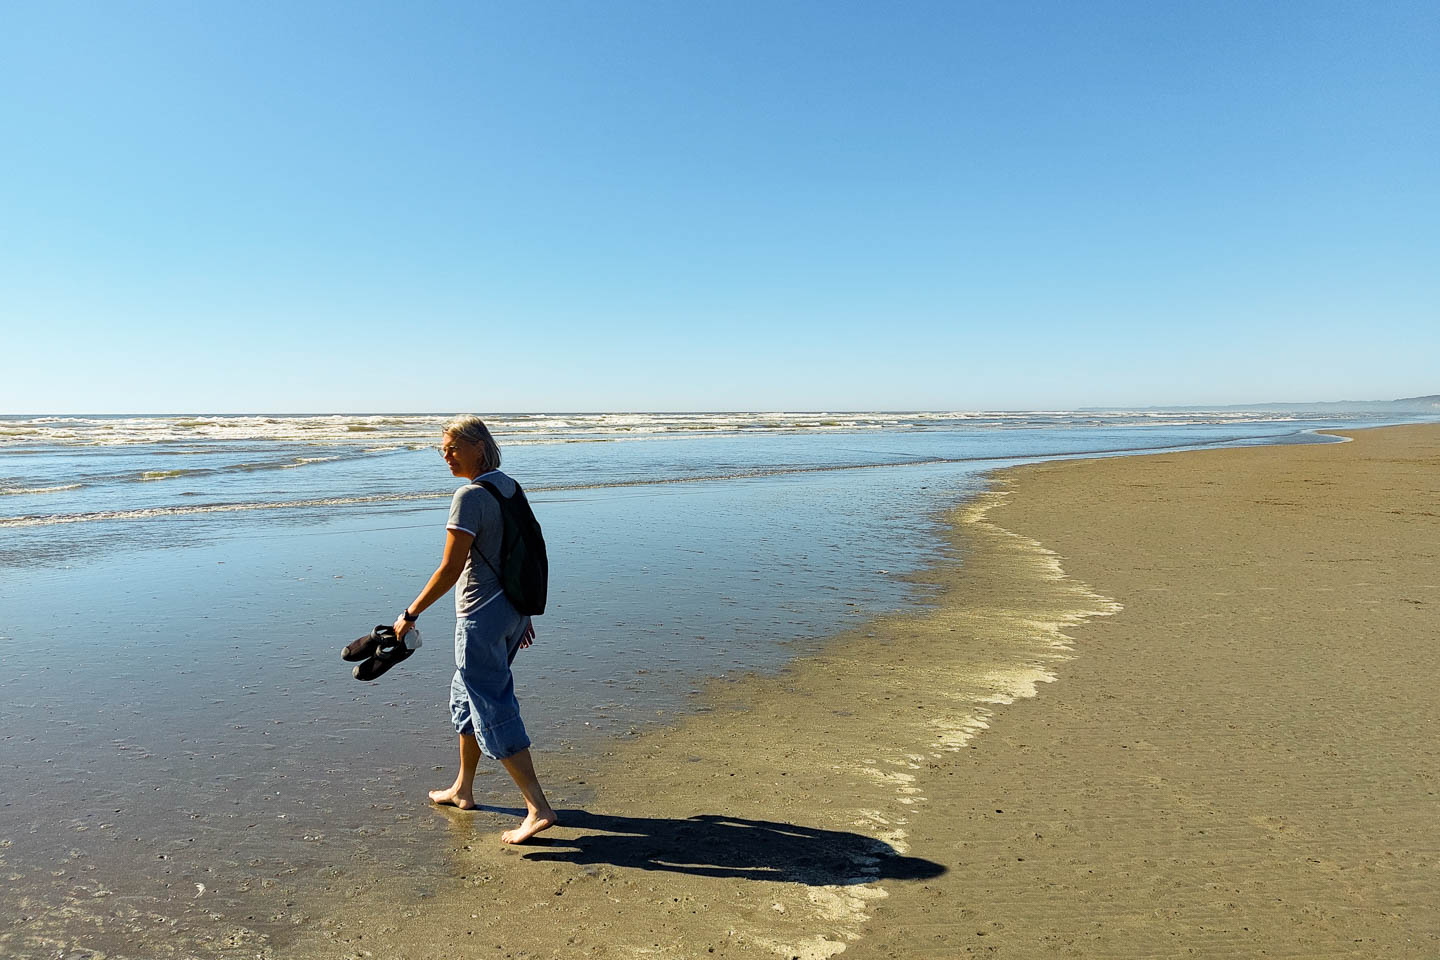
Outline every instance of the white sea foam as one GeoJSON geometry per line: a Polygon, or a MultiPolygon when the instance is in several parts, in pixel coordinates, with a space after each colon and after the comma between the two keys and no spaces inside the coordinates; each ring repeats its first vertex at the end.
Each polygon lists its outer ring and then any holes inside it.
{"type": "Polygon", "coordinates": [[[0,496],[11,495],[39,495],[77,489],[84,485],[78,483],[68,484],[44,487],[14,488],[0,487],[0,496]]]}
{"type": "MultiPolygon", "coordinates": [[[[1020,426],[1125,425],[1174,426],[1244,422],[1288,422],[1298,419],[1290,414],[1261,414],[1253,412],[1095,411],[943,411],[897,412],[778,411],[757,413],[749,412],[533,414],[499,414],[486,417],[491,429],[505,444],[634,439],[652,436],[681,437],[763,433],[819,433],[853,431],[933,430],[959,426],[1020,426]]],[[[321,445],[414,446],[434,443],[448,417],[444,415],[338,415],[258,416],[12,417],[0,419],[0,447],[159,445],[186,448],[202,443],[269,442],[321,445]]]]}
{"type": "Polygon", "coordinates": [[[444,492],[402,493],[336,498],[319,498],[272,502],[224,503],[156,507],[143,509],[100,511],[81,513],[10,517],[0,518],[0,528],[17,528],[103,521],[131,521],[190,515],[342,506],[361,504],[436,499],[452,496],[453,490],[444,492]]]}

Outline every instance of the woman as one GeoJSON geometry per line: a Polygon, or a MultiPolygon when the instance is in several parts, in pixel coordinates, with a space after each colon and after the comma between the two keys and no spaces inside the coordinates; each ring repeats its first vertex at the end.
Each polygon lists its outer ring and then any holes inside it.
{"type": "Polygon", "coordinates": [[[442,561],[417,598],[394,623],[395,634],[403,637],[421,613],[456,585],[456,671],[451,686],[451,716],[459,738],[460,770],[452,786],[428,793],[434,803],[474,809],[473,781],[481,753],[500,762],[522,792],[528,815],[519,827],[501,834],[504,843],[519,844],[556,823],[557,817],[537,780],[529,750],[530,743],[515,698],[510,664],[518,650],[530,646],[535,635],[529,617],[519,614],[507,599],[495,571],[500,565],[502,519],[494,495],[474,481],[483,477],[507,497],[514,495],[515,481],[498,470],[501,460],[498,446],[480,417],[464,416],[445,425],[440,450],[453,475],[467,479],[452,500],[442,561]]]}

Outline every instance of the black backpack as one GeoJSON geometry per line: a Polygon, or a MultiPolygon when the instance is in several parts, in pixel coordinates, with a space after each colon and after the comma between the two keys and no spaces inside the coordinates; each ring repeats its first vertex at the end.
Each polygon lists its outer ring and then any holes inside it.
{"type": "Polygon", "coordinates": [[[520,485],[516,482],[514,496],[506,498],[490,481],[478,480],[478,484],[491,493],[499,505],[503,526],[500,554],[500,569],[496,569],[486,561],[499,580],[506,596],[519,613],[534,616],[543,615],[547,598],[548,562],[541,528],[520,485]]]}

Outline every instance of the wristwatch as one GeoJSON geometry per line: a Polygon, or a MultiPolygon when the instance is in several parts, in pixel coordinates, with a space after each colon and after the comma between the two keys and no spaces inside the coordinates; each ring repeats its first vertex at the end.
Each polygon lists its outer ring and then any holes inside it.
{"type": "Polygon", "coordinates": [[[402,614],[402,618],[407,622],[415,622],[418,618],[418,614],[412,614],[407,606],[402,614]]]}

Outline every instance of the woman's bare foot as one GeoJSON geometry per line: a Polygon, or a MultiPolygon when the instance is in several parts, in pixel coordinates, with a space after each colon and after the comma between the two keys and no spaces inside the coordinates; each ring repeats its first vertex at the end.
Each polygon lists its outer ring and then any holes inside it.
{"type": "Polygon", "coordinates": [[[542,831],[554,826],[558,819],[554,809],[547,808],[541,811],[530,812],[519,827],[501,834],[501,840],[508,844],[521,844],[542,831]]]}
{"type": "Polygon", "coordinates": [[[439,805],[450,805],[463,810],[473,809],[475,805],[472,793],[468,791],[462,791],[461,787],[457,784],[443,790],[435,790],[429,791],[428,796],[431,801],[439,805]]]}

